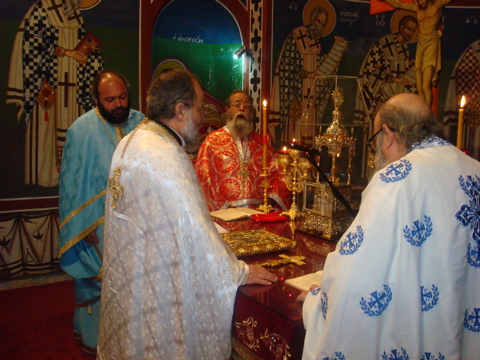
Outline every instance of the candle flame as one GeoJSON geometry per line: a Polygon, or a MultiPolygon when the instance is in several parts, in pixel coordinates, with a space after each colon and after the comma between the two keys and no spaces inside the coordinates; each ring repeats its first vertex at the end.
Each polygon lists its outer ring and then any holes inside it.
{"type": "Polygon", "coordinates": [[[286,152],[287,151],[287,147],[285,146],[284,145],[282,150],[286,152]]]}
{"type": "Polygon", "coordinates": [[[460,106],[460,108],[464,108],[464,107],[466,104],[466,98],[464,94],[461,99],[460,106]]]}
{"type": "Polygon", "coordinates": [[[267,101],[265,100],[263,100],[263,108],[267,108],[267,101]]]}
{"type": "Polygon", "coordinates": [[[294,137],[292,140],[292,142],[295,142],[296,141],[294,137]]]}

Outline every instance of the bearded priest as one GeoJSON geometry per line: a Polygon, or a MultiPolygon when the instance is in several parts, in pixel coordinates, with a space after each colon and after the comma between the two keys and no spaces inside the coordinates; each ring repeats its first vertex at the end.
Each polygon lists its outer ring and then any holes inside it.
{"type": "MultiPolygon", "coordinates": [[[[234,90],[226,102],[227,115],[226,126],[209,134],[201,145],[195,164],[195,168],[207,200],[207,205],[211,211],[232,207],[249,206],[257,206],[262,203],[264,189],[262,185],[263,177],[259,176],[263,171],[263,165],[262,136],[254,130],[252,106],[252,99],[246,92],[239,90],[234,90]]],[[[277,164],[275,152],[272,146],[267,145],[267,153],[268,181],[270,186],[267,196],[285,211],[290,204],[290,195],[277,164]]]]}
{"type": "Polygon", "coordinates": [[[232,315],[238,285],[253,283],[269,285],[278,278],[262,267],[239,261],[219,234],[212,220],[191,161],[185,150],[186,145],[193,150],[198,138],[198,128],[203,118],[203,91],[194,75],[185,71],[173,70],[162,74],[151,84],[147,97],[147,116],[129,136],[121,141],[112,159],[105,211],[105,233],[103,279],[98,354],[97,360],[116,359],[230,359],[232,315]]]}
{"type": "Polygon", "coordinates": [[[75,298],[76,307],[73,326],[75,339],[80,343],[84,352],[90,354],[95,354],[97,344],[100,306],[101,271],[102,262],[104,207],[109,167],[113,153],[119,141],[139,124],[145,115],[131,108],[127,80],[119,73],[112,71],[102,71],[97,74],[92,83],[92,91],[97,107],[78,118],[68,130],[62,159],[59,184],[60,240],[59,258],[62,269],[74,278],[75,298]]]}

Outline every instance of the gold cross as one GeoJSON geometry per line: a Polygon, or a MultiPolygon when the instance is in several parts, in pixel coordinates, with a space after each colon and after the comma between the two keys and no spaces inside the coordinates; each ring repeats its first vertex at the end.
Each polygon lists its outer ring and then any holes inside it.
{"type": "Polygon", "coordinates": [[[240,169],[239,175],[241,175],[242,179],[242,188],[246,187],[245,186],[246,180],[246,177],[251,173],[246,169],[247,167],[247,162],[245,162],[241,161],[241,171],[240,169]]]}
{"type": "Polygon", "coordinates": [[[113,172],[113,178],[109,178],[108,183],[109,181],[109,188],[112,194],[112,198],[113,198],[111,205],[111,209],[116,209],[117,205],[117,200],[122,198],[124,193],[124,189],[119,180],[121,174],[121,170],[120,167],[116,167],[113,172]]]}

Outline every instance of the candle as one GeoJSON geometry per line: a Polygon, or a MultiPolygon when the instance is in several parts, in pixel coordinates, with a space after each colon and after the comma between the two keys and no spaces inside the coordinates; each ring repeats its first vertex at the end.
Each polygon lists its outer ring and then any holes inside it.
{"type": "Polygon", "coordinates": [[[463,145],[463,128],[464,108],[466,101],[465,95],[463,95],[461,99],[460,107],[459,111],[458,120],[457,141],[457,147],[461,149],[463,145]]]}
{"type": "Polygon", "coordinates": [[[280,154],[284,154],[288,155],[289,153],[289,151],[287,147],[285,145],[279,152],[280,154]]]}
{"type": "Polygon", "coordinates": [[[267,169],[267,144],[268,140],[267,135],[267,101],[263,99],[262,118],[262,125],[263,145],[263,169],[267,169]]]}

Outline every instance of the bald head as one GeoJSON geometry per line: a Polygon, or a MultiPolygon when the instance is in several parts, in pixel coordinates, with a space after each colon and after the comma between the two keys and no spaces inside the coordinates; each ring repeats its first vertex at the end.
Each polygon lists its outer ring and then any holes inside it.
{"type": "Polygon", "coordinates": [[[421,97],[415,94],[404,93],[395,96],[388,100],[382,107],[377,114],[375,127],[379,129],[383,124],[389,127],[392,131],[396,133],[396,137],[398,142],[405,145],[406,148],[409,148],[415,143],[423,140],[433,135],[445,138],[440,126],[430,108],[421,97]]]}
{"type": "Polygon", "coordinates": [[[385,103],[385,105],[389,106],[395,106],[399,108],[404,108],[406,112],[411,112],[412,114],[416,114],[420,113],[424,115],[424,116],[429,115],[427,116],[433,115],[430,108],[426,103],[423,98],[416,94],[407,93],[403,93],[394,96],[385,103]]]}
{"type": "Polygon", "coordinates": [[[123,76],[118,73],[111,71],[103,71],[97,74],[97,75],[92,83],[92,93],[99,111],[103,118],[110,123],[115,124],[121,124],[127,120],[130,112],[130,102],[127,83],[123,76]]]}

